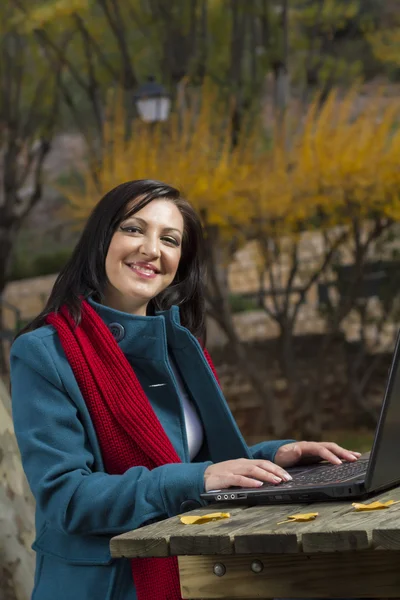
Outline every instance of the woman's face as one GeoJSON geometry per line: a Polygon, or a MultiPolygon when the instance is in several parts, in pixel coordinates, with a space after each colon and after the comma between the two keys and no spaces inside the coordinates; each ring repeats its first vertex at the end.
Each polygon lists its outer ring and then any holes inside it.
{"type": "Polygon", "coordinates": [[[118,310],[135,314],[145,315],[148,302],[170,285],[176,274],[181,256],[181,252],[184,224],[183,218],[178,208],[173,202],[162,199],[157,199],[152,201],[143,208],[121,223],[112,238],[106,258],[105,267],[108,282],[105,292],[105,303],[109,306],[118,310]]]}

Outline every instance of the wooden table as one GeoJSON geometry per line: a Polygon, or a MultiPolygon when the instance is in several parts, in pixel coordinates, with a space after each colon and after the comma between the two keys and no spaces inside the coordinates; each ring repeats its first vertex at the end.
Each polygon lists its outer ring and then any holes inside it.
{"type": "MultiPolygon", "coordinates": [[[[183,525],[177,516],[113,538],[111,542],[111,552],[113,557],[162,557],[178,555],[182,594],[184,599],[211,598],[341,598],[373,597],[378,598],[400,598],[400,503],[387,509],[370,512],[355,512],[350,502],[247,507],[229,507],[219,504],[185,513],[197,515],[215,511],[228,510],[232,516],[228,519],[201,525],[183,525]],[[299,513],[319,512],[315,521],[277,525],[289,515],[299,513]]],[[[400,499],[400,487],[373,498],[383,501],[400,499]]]]}

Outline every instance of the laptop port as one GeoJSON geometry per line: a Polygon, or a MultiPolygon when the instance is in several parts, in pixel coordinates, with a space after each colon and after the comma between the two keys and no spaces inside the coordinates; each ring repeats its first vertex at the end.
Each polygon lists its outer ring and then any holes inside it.
{"type": "Polygon", "coordinates": [[[218,500],[221,500],[222,498],[222,497],[220,494],[216,496],[217,501],[218,500]]]}
{"type": "Polygon", "coordinates": [[[243,493],[238,493],[237,495],[237,499],[247,499],[247,494],[243,493]]]}

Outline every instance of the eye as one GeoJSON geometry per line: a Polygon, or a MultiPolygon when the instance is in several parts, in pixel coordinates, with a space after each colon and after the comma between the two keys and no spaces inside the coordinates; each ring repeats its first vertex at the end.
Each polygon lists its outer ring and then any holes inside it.
{"type": "Polygon", "coordinates": [[[161,239],[163,240],[169,244],[173,245],[177,247],[179,247],[180,243],[178,240],[172,237],[168,236],[165,236],[161,239]]]}
{"type": "Polygon", "coordinates": [[[120,226],[121,231],[129,233],[142,233],[142,231],[140,228],[140,227],[133,225],[129,225],[127,226],[120,226]]]}

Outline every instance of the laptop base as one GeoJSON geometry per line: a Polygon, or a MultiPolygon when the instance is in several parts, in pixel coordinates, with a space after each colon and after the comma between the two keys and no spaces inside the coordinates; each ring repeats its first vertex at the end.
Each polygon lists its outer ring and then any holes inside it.
{"type": "Polygon", "coordinates": [[[279,489],[279,486],[269,487],[264,490],[261,488],[231,488],[223,490],[217,490],[201,495],[202,499],[210,503],[226,502],[236,504],[251,505],[301,503],[307,503],[326,501],[357,499],[362,500],[376,493],[377,492],[370,493],[366,490],[363,482],[352,483],[346,482],[342,485],[336,484],[309,489],[306,487],[289,490],[279,489]]]}

